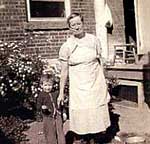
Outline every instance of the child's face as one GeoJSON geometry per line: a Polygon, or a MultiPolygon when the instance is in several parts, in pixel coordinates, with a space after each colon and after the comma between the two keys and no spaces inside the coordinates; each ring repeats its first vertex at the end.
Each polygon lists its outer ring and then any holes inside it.
{"type": "Polygon", "coordinates": [[[50,92],[52,89],[52,82],[48,81],[49,82],[42,82],[44,83],[40,86],[43,88],[43,91],[48,92],[50,92]]]}

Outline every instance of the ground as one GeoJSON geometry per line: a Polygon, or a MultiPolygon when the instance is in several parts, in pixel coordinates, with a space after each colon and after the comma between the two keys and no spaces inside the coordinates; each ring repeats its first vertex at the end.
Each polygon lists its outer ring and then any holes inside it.
{"type": "MultiPolygon", "coordinates": [[[[116,135],[111,142],[108,143],[111,144],[124,144],[123,141],[124,138],[130,136],[141,136],[146,139],[145,140],[144,144],[150,144],[150,124],[149,126],[150,118],[150,111],[148,107],[147,106],[142,109],[140,109],[136,107],[131,104],[131,105],[120,103],[113,103],[113,109],[111,113],[112,117],[112,123],[113,127],[111,128],[115,129],[115,130],[111,132],[115,134],[116,135]],[[118,142],[121,141],[123,142],[118,142]]],[[[29,125],[31,126],[30,128],[26,133],[28,136],[29,140],[30,141],[25,144],[45,144],[45,141],[44,136],[42,132],[42,122],[34,122],[29,125]]],[[[67,131],[67,127],[66,130],[64,131],[67,131]]]]}
{"type": "Polygon", "coordinates": [[[29,141],[24,143],[27,144],[46,144],[45,141],[45,139],[43,133],[43,124],[44,123],[40,122],[35,121],[35,122],[30,123],[30,129],[24,133],[27,135],[27,139],[29,139],[29,141]]]}

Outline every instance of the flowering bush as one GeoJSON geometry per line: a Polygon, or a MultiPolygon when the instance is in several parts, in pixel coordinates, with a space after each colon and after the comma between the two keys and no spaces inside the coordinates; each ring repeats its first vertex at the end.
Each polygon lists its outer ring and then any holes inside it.
{"type": "MultiPolygon", "coordinates": [[[[0,131],[2,134],[0,134],[0,140],[2,139],[9,140],[13,143],[18,143],[25,139],[23,134],[22,132],[27,128],[25,122],[24,124],[24,120],[32,118],[34,118],[36,110],[35,104],[36,100],[36,96],[38,95],[40,77],[43,69],[43,63],[40,56],[38,54],[30,56],[24,54],[24,48],[26,48],[28,42],[33,39],[34,33],[29,33],[29,35],[25,33],[25,40],[21,42],[16,41],[12,42],[6,42],[0,41],[0,128],[1,126],[0,131]]],[[[7,141],[3,143],[8,143],[8,141],[7,141]]]]}
{"type": "Polygon", "coordinates": [[[24,43],[13,42],[11,43],[5,43],[1,41],[0,42],[0,97],[7,97],[11,94],[13,93],[13,95],[17,94],[22,94],[25,96],[30,95],[35,96],[37,95],[38,83],[41,73],[43,69],[43,65],[40,57],[36,55],[36,56],[29,57],[29,56],[22,53],[23,50],[22,47],[24,43]]]}

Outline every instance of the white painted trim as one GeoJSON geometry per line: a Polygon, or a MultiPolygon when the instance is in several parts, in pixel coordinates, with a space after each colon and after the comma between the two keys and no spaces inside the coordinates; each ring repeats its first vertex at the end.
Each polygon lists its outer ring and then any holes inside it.
{"type": "Polygon", "coordinates": [[[41,21],[45,22],[50,21],[48,22],[52,21],[55,22],[53,21],[57,22],[60,22],[66,20],[66,18],[59,18],[55,17],[57,18],[54,17],[50,18],[30,18],[31,23],[33,21],[38,21],[36,22],[41,21]]]}
{"type": "Polygon", "coordinates": [[[136,39],[137,43],[136,41],[137,45],[137,54],[141,53],[139,52],[140,46],[140,39],[139,26],[139,18],[138,5],[138,0],[134,0],[134,3],[135,15],[136,29],[136,39]]]}
{"type": "Polygon", "coordinates": [[[136,86],[137,87],[137,91],[138,97],[137,96],[138,104],[138,108],[143,108],[144,102],[145,96],[144,98],[144,93],[143,82],[134,81],[126,80],[119,80],[121,79],[118,80],[120,85],[132,86],[136,86]]]}
{"type": "Polygon", "coordinates": [[[66,16],[67,17],[70,15],[71,11],[71,5],[70,0],[65,0],[65,4],[66,16]]]}
{"type": "MultiPolygon", "coordinates": [[[[66,16],[62,18],[63,17],[58,18],[54,17],[50,18],[31,18],[30,9],[30,4],[29,0],[26,0],[27,8],[27,15],[28,21],[57,21],[55,22],[60,21],[64,21],[66,18],[67,17],[70,15],[71,11],[71,7],[70,0],[40,0],[43,1],[64,1],[65,7],[65,12],[66,16]]],[[[35,1],[37,0],[33,0],[35,1]]]]}
{"type": "Polygon", "coordinates": [[[29,22],[31,20],[30,9],[30,5],[29,0],[26,0],[27,12],[27,18],[29,22]]]}

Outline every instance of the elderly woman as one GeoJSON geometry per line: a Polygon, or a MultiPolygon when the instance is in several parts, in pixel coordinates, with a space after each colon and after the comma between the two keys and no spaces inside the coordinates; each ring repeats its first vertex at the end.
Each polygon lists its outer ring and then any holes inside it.
{"type": "Polygon", "coordinates": [[[77,13],[73,13],[68,17],[67,22],[70,30],[72,34],[62,46],[59,52],[59,58],[61,62],[61,66],[62,70],[61,69],[60,90],[59,95],[57,101],[58,105],[62,104],[64,99],[64,89],[67,77],[69,75],[69,112],[70,126],[70,130],[80,135],[93,134],[105,131],[110,124],[109,114],[108,109],[109,95],[107,91],[107,87],[105,79],[101,62],[99,61],[101,56],[101,48],[99,40],[93,35],[85,32],[84,30],[83,17],[77,13]]]}

